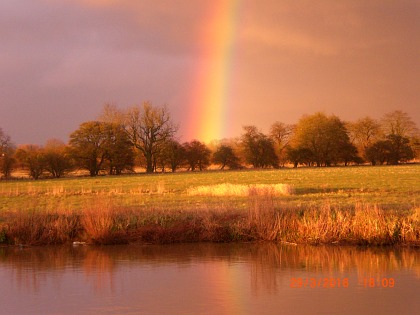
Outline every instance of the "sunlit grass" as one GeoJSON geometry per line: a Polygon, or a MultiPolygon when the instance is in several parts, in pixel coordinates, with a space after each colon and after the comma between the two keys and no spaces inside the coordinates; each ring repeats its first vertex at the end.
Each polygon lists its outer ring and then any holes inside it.
{"type": "Polygon", "coordinates": [[[420,164],[406,166],[315,168],[220,172],[205,172],[84,178],[70,178],[54,180],[0,182],[0,239],[2,243],[19,244],[53,244],[79,240],[95,243],[115,243],[136,241],[158,243],[196,241],[268,240],[297,243],[406,244],[418,245],[420,241],[420,183],[419,179],[420,164]]]}
{"type": "Polygon", "coordinates": [[[190,196],[215,196],[219,197],[234,196],[246,197],[254,193],[268,193],[274,196],[285,195],[291,195],[294,191],[292,186],[285,184],[259,184],[245,185],[224,183],[224,184],[201,186],[194,187],[187,189],[187,194],[190,196]]]}
{"type": "Polygon", "coordinates": [[[383,209],[406,210],[412,209],[420,204],[420,165],[405,165],[401,166],[312,168],[215,172],[204,172],[165,174],[112,176],[92,178],[88,177],[33,181],[27,180],[0,182],[0,211],[23,208],[29,202],[36,200],[41,208],[47,206],[55,207],[64,205],[70,209],[82,209],[85,204],[97,196],[112,197],[114,203],[121,206],[138,207],[155,207],[178,210],[197,209],[204,204],[208,207],[216,206],[222,202],[239,209],[244,209],[245,196],[235,195],[213,196],[187,194],[201,186],[216,187],[228,183],[238,187],[254,185],[286,185],[293,189],[293,193],[276,196],[276,201],[287,207],[317,207],[326,203],[343,208],[353,208],[356,203],[376,205],[383,209]]]}
{"type": "Polygon", "coordinates": [[[144,207],[136,209],[114,205],[112,200],[101,196],[84,205],[83,210],[77,211],[62,208],[41,210],[28,204],[26,208],[16,211],[5,211],[0,214],[0,244],[25,244],[29,245],[60,244],[76,241],[91,244],[110,244],[140,242],[147,243],[201,242],[205,241],[218,242],[243,241],[272,241],[290,244],[347,244],[370,245],[409,245],[420,246],[420,208],[414,209],[407,213],[400,213],[390,210],[386,211],[376,206],[357,204],[351,211],[332,207],[327,203],[317,208],[284,208],[276,202],[273,191],[252,190],[246,198],[245,211],[221,203],[216,208],[203,205],[193,210],[170,210],[163,208],[144,207]]]}

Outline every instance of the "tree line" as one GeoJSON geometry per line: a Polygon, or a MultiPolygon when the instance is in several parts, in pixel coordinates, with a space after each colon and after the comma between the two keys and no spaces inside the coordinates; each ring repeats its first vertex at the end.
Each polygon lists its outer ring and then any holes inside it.
{"type": "Polygon", "coordinates": [[[70,135],[68,143],[52,139],[43,146],[35,145],[25,145],[15,146],[8,135],[0,128],[0,171],[3,178],[10,178],[14,170],[21,169],[26,170],[31,178],[50,177],[58,178],[76,170],[86,170],[92,177],[105,172],[112,175],[133,172],[137,166],[143,167],[147,173],[183,170],[192,171],[203,171],[211,165],[218,165],[220,169],[236,169],[248,167],[259,168],[278,168],[286,165],[327,166],[369,163],[373,165],[405,163],[419,156],[420,150],[419,132],[416,125],[406,112],[398,111],[388,113],[379,120],[367,117],[351,122],[346,122],[334,115],[327,115],[321,112],[310,115],[305,115],[295,124],[273,123],[267,135],[254,125],[244,126],[241,137],[220,140],[207,144],[197,140],[181,143],[177,137],[178,127],[173,121],[167,108],[152,105],[149,101],[123,110],[111,104],[106,104],[97,120],[84,122],[70,135]]]}

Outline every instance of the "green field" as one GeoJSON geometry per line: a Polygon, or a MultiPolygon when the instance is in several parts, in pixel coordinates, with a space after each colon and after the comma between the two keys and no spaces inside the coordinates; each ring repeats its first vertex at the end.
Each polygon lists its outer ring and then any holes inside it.
{"type": "Polygon", "coordinates": [[[83,209],[99,200],[112,200],[114,205],[134,208],[143,207],[170,210],[191,210],[203,208],[210,209],[222,206],[238,209],[245,208],[247,197],[226,197],[192,196],[187,194],[187,190],[193,187],[226,183],[246,185],[257,184],[288,184],[294,188],[294,194],[274,197],[278,207],[295,208],[318,207],[327,204],[342,209],[351,208],[360,203],[380,206],[384,210],[390,209],[403,211],[419,207],[420,201],[420,165],[415,165],[312,168],[265,170],[187,172],[148,175],[144,174],[117,176],[89,177],[78,177],[49,180],[21,180],[0,182],[0,211],[11,210],[20,210],[28,208],[63,208],[73,210],[83,209]]]}
{"type": "Polygon", "coordinates": [[[21,181],[0,182],[0,245],[35,245],[62,244],[71,242],[91,244],[200,242],[261,241],[273,241],[291,243],[321,244],[399,245],[420,246],[420,183],[419,179],[420,165],[361,167],[312,168],[267,170],[188,172],[172,174],[134,175],[87,178],[76,177],[57,180],[21,181]]]}

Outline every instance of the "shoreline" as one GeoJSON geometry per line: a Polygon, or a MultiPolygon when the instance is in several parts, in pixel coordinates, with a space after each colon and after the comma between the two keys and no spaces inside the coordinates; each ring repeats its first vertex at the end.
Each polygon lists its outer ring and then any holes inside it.
{"type": "Polygon", "coordinates": [[[420,246],[420,207],[403,214],[390,210],[383,210],[373,205],[356,204],[353,209],[341,210],[326,204],[316,208],[307,208],[281,209],[274,205],[272,195],[257,195],[248,197],[248,206],[246,210],[225,209],[221,208],[193,210],[137,209],[118,207],[111,204],[98,202],[95,206],[80,211],[68,210],[30,210],[10,211],[0,214],[0,246],[36,246],[72,244],[79,241],[81,245],[141,244],[160,244],[206,242],[248,242],[269,241],[292,245],[304,244],[320,245],[405,246],[420,246]]]}

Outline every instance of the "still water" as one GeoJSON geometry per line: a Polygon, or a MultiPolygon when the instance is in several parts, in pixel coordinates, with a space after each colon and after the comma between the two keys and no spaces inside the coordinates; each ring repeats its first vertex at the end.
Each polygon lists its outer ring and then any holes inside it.
{"type": "Polygon", "coordinates": [[[249,244],[198,244],[134,246],[74,247],[70,246],[39,248],[0,248],[0,314],[238,314],[420,314],[420,250],[400,248],[316,247],[253,243],[249,244]]]}

